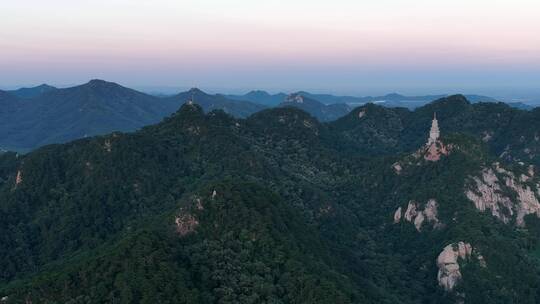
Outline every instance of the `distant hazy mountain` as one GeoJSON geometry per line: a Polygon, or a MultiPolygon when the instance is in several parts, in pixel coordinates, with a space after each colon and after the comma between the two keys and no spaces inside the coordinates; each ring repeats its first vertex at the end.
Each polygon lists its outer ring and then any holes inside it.
{"type": "Polygon", "coordinates": [[[7,91],[11,94],[21,98],[31,98],[39,96],[45,93],[50,91],[57,90],[57,88],[46,84],[44,84],[34,87],[26,88],[22,88],[15,90],[7,91]]]}
{"type": "MultiPolygon", "coordinates": [[[[289,95],[286,99],[280,106],[293,106],[302,109],[323,122],[335,120],[344,116],[356,107],[371,103],[390,108],[396,108],[400,107],[412,110],[425,105],[435,100],[446,97],[446,95],[407,96],[394,93],[376,97],[365,97],[337,96],[325,94],[312,94],[303,91],[289,95]]],[[[499,102],[491,97],[477,95],[466,95],[470,100],[471,103],[485,102],[499,102]]],[[[525,104],[509,103],[510,106],[521,109],[528,110],[534,108],[525,104]]]]}
{"type": "MultiPolygon", "coordinates": [[[[303,91],[297,93],[306,98],[312,99],[327,105],[334,104],[347,104],[353,107],[359,106],[368,103],[375,103],[387,107],[405,107],[410,109],[414,109],[421,106],[438,99],[449,96],[444,94],[434,95],[406,96],[395,93],[379,96],[365,96],[361,97],[353,96],[343,96],[328,94],[316,94],[303,91]]],[[[225,95],[229,98],[239,100],[247,100],[252,102],[270,106],[274,106],[284,101],[287,95],[283,93],[273,94],[269,94],[267,91],[252,91],[244,95],[225,95]]],[[[482,102],[496,102],[498,101],[490,96],[474,95],[465,95],[471,103],[482,102]]],[[[521,105],[515,105],[523,109],[521,105]]]]}
{"type": "Polygon", "coordinates": [[[525,110],[529,111],[535,108],[536,106],[531,105],[520,102],[508,102],[507,104],[512,107],[515,108],[523,110],[525,110]]]}
{"type": "Polygon", "coordinates": [[[0,129],[0,146],[18,150],[29,150],[42,145],[53,143],[60,143],[79,138],[116,131],[130,131],[145,125],[158,122],[161,118],[170,113],[172,107],[159,99],[121,86],[116,84],[99,80],[93,80],[86,84],[69,88],[52,90],[30,99],[19,99],[20,107],[16,113],[3,113],[2,119],[9,123],[0,129]]]}
{"type": "Polygon", "coordinates": [[[221,109],[234,116],[245,117],[264,108],[264,106],[243,101],[233,101],[219,95],[209,95],[196,89],[170,97],[164,98],[153,96],[112,83],[101,80],[93,80],[86,84],[64,89],[53,89],[31,98],[18,98],[12,93],[0,91],[0,148],[8,150],[28,151],[40,146],[53,143],[61,143],[89,136],[109,133],[115,131],[132,131],[147,125],[159,122],[165,117],[173,113],[184,103],[194,97],[195,101],[207,112],[216,109],[221,109]]]}
{"type": "Polygon", "coordinates": [[[233,100],[223,95],[218,94],[212,95],[206,93],[196,88],[186,91],[173,96],[162,98],[165,100],[173,103],[177,105],[175,110],[179,108],[183,103],[193,98],[193,101],[201,106],[206,113],[213,110],[219,109],[233,116],[243,118],[266,108],[266,106],[248,101],[244,100],[233,100]]]}
{"type": "Polygon", "coordinates": [[[326,105],[318,101],[305,96],[300,93],[295,93],[297,94],[292,94],[286,97],[285,101],[278,106],[283,107],[295,107],[305,111],[310,114],[316,118],[320,121],[330,121],[335,120],[345,115],[351,111],[351,107],[344,103],[338,104],[334,104],[326,105]]]}
{"type": "Polygon", "coordinates": [[[244,95],[225,95],[226,97],[231,99],[248,101],[268,106],[275,106],[279,104],[284,101],[287,96],[285,93],[271,94],[265,91],[259,90],[251,91],[244,95]]]}

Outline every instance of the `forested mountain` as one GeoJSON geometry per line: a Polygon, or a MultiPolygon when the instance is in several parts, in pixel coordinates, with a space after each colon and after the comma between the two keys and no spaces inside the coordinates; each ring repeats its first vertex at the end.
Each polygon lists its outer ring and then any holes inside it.
{"type": "Polygon", "coordinates": [[[225,95],[227,98],[235,100],[243,100],[271,107],[276,106],[283,102],[288,95],[284,93],[272,94],[267,93],[269,92],[258,90],[254,90],[256,91],[251,91],[243,95],[225,95]]]}
{"type": "MultiPolygon", "coordinates": [[[[0,91],[0,150],[27,152],[47,144],[60,143],[90,136],[106,134],[115,131],[133,131],[150,124],[156,123],[165,117],[175,112],[182,104],[191,99],[202,107],[205,112],[220,109],[238,118],[245,118],[268,107],[283,106],[291,106],[300,108],[323,122],[335,120],[344,116],[357,106],[373,102],[386,107],[403,107],[413,109],[444,95],[414,96],[405,96],[394,93],[379,97],[363,97],[337,96],[326,94],[313,94],[303,92],[287,95],[281,93],[272,95],[264,91],[252,91],[245,95],[236,95],[208,94],[196,88],[171,96],[160,97],[150,95],[127,88],[114,83],[101,80],[93,80],[83,85],[62,89],[46,85],[9,91],[0,91]],[[306,100],[303,104],[296,101],[297,95],[306,100]]],[[[494,102],[492,98],[476,95],[469,95],[473,102],[485,101],[494,102]]],[[[531,106],[515,103],[511,107],[530,110],[531,106]]]]}
{"type": "Polygon", "coordinates": [[[425,127],[429,122],[431,114],[437,113],[440,125],[448,132],[467,134],[474,136],[486,143],[493,154],[510,160],[529,162],[540,165],[540,109],[536,108],[530,111],[525,111],[513,108],[503,103],[481,103],[471,104],[464,96],[459,95],[441,99],[413,111],[400,108],[385,108],[370,104],[357,108],[348,115],[336,121],[332,126],[337,131],[343,134],[348,146],[364,149],[366,153],[377,155],[381,153],[397,153],[410,150],[420,145],[422,141],[421,135],[425,133],[425,127]]]}
{"type": "Polygon", "coordinates": [[[31,98],[39,96],[47,92],[57,90],[57,88],[50,86],[46,84],[45,84],[40,85],[35,87],[23,88],[22,88],[15,90],[7,91],[11,94],[18,97],[23,98],[31,98]]]}
{"type": "Polygon", "coordinates": [[[0,297],[4,303],[452,303],[536,303],[540,301],[540,273],[538,253],[540,232],[539,171],[538,111],[527,112],[496,103],[471,104],[462,96],[451,96],[412,111],[403,108],[391,109],[371,104],[356,109],[337,121],[323,123],[294,106],[263,110],[242,120],[217,110],[205,114],[200,106],[189,102],[160,123],[132,133],[117,133],[78,140],[67,144],[46,146],[21,157],[13,153],[0,154],[0,281],[0,297]]]}
{"type": "Polygon", "coordinates": [[[245,117],[265,107],[242,101],[233,101],[217,95],[209,95],[195,89],[172,97],[160,98],[142,93],[119,85],[115,83],[98,80],[92,80],[86,84],[63,89],[55,89],[39,87],[28,91],[18,90],[16,94],[5,92],[0,92],[0,102],[3,106],[0,110],[0,148],[25,152],[44,145],[54,143],[62,143],[72,140],[89,136],[105,134],[115,131],[133,131],[147,125],[159,122],[165,117],[173,113],[185,102],[193,96],[197,98],[204,110],[208,112],[214,109],[222,109],[229,113],[238,117],[245,117]],[[14,95],[25,96],[18,98],[14,95]],[[37,90],[43,93],[37,94],[37,90]]]}
{"type": "Polygon", "coordinates": [[[0,130],[0,146],[7,149],[25,150],[51,143],[60,143],[87,136],[108,133],[114,130],[128,131],[136,129],[145,125],[158,122],[161,118],[169,113],[171,107],[151,96],[111,83],[99,80],[93,80],[86,84],[70,88],[53,90],[32,98],[18,99],[20,106],[16,112],[4,113],[0,119],[6,122],[0,130]]]}
{"type": "Polygon", "coordinates": [[[304,96],[298,93],[299,94],[292,94],[288,95],[285,99],[278,107],[293,107],[298,108],[310,114],[322,122],[332,121],[344,116],[352,110],[347,104],[334,104],[326,105],[316,100],[311,99],[304,96]]]}
{"type": "MultiPolygon", "coordinates": [[[[441,98],[447,97],[447,95],[434,95],[406,96],[396,93],[392,93],[380,96],[344,96],[328,94],[317,94],[304,91],[301,91],[294,94],[300,95],[306,98],[317,101],[326,105],[339,104],[345,104],[354,107],[370,103],[375,103],[387,107],[403,107],[411,109],[411,110],[441,98]]],[[[265,91],[252,91],[244,95],[225,95],[229,98],[239,100],[247,100],[252,102],[270,106],[274,106],[284,102],[287,97],[285,93],[271,94],[265,91]]],[[[487,96],[477,95],[465,95],[468,100],[473,103],[484,102],[499,102],[495,99],[487,96]]],[[[514,107],[524,109],[532,109],[532,107],[521,103],[508,103],[514,107]]]]}
{"type": "Polygon", "coordinates": [[[222,110],[227,113],[236,117],[244,118],[267,107],[265,106],[247,101],[230,99],[220,94],[213,95],[207,94],[198,89],[195,88],[188,91],[169,97],[163,99],[174,104],[180,105],[189,100],[190,100],[199,105],[207,112],[218,109],[222,110]]]}

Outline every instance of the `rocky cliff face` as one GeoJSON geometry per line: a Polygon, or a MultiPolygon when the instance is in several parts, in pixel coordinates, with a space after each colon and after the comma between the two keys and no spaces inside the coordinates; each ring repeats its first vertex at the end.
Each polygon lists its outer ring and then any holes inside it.
{"type": "Polygon", "coordinates": [[[440,287],[447,291],[452,291],[460,280],[461,280],[462,276],[460,269],[459,260],[466,260],[470,258],[472,253],[472,247],[468,242],[467,244],[461,241],[456,244],[448,244],[439,255],[437,259],[438,272],[437,279],[440,287]]]}
{"type": "Polygon", "coordinates": [[[425,205],[423,210],[420,209],[421,205],[414,201],[409,201],[406,211],[402,214],[402,207],[400,207],[395,211],[394,216],[394,223],[399,223],[403,217],[404,221],[408,222],[413,223],[418,231],[421,231],[422,227],[424,223],[432,223],[434,228],[442,227],[442,223],[438,220],[438,202],[434,199],[430,199],[425,205]]]}
{"type": "Polygon", "coordinates": [[[427,145],[423,146],[408,156],[407,156],[392,164],[392,169],[394,170],[395,174],[400,175],[405,170],[409,167],[415,165],[421,165],[423,161],[432,162],[436,162],[440,160],[443,156],[447,156],[451,154],[455,150],[460,150],[458,146],[451,143],[447,144],[440,140],[436,140],[436,141],[427,145]]]}
{"type": "Polygon", "coordinates": [[[428,161],[438,161],[443,156],[448,156],[452,147],[450,145],[446,145],[440,141],[437,141],[427,146],[423,154],[424,159],[428,161]]]}
{"type": "Polygon", "coordinates": [[[506,223],[512,222],[513,218],[518,226],[524,226],[524,217],[529,214],[535,214],[540,218],[540,203],[538,197],[540,194],[540,184],[535,181],[534,170],[533,166],[528,168],[527,173],[521,174],[518,178],[516,174],[503,168],[498,162],[489,167],[483,169],[480,176],[470,178],[474,181],[472,188],[471,186],[464,191],[467,198],[472,201],[477,209],[483,212],[489,210],[492,215],[506,223]]]}
{"type": "Polygon", "coordinates": [[[17,186],[17,185],[21,184],[23,179],[22,178],[22,171],[20,170],[18,170],[16,177],[15,185],[17,186]]]}
{"type": "Polygon", "coordinates": [[[196,228],[199,224],[198,220],[192,215],[190,214],[181,214],[176,216],[175,221],[176,229],[177,233],[181,236],[185,236],[195,231],[196,228]]]}
{"type": "Polygon", "coordinates": [[[462,278],[459,261],[465,261],[471,259],[474,251],[476,259],[482,267],[487,267],[483,256],[468,243],[461,241],[460,242],[447,245],[439,255],[437,259],[438,273],[437,277],[438,283],[445,291],[451,292],[462,278]]]}

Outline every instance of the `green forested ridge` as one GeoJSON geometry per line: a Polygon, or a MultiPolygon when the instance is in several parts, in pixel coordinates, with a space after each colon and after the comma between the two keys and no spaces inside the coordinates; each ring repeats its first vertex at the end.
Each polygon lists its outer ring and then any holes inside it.
{"type": "Polygon", "coordinates": [[[457,133],[471,135],[478,139],[486,142],[490,153],[507,161],[521,161],[540,164],[540,109],[526,111],[513,108],[503,103],[481,103],[471,104],[461,94],[438,100],[412,111],[402,108],[385,108],[370,104],[357,108],[350,114],[328,125],[334,130],[342,134],[347,142],[343,145],[350,149],[360,150],[366,154],[377,155],[383,153],[388,155],[410,151],[415,149],[424,143],[434,113],[436,113],[441,128],[446,133],[457,133]],[[368,114],[359,119],[360,111],[368,114]]]}
{"type": "Polygon", "coordinates": [[[540,222],[534,215],[527,216],[526,229],[503,223],[489,214],[479,212],[463,193],[468,177],[478,175],[481,168],[498,161],[517,173],[523,166],[516,161],[537,164],[536,113],[516,110],[501,104],[471,104],[459,95],[430,104],[413,112],[370,105],[358,108],[337,122],[321,123],[301,110],[290,108],[268,109],[244,119],[235,119],[218,110],[205,114],[198,105],[185,105],[165,121],[130,134],[117,133],[79,140],[67,144],[47,146],[21,157],[10,153],[0,154],[0,297],[7,296],[6,303],[156,303],[454,303],[463,296],[467,303],[537,303],[540,299],[539,263],[533,252],[539,246],[540,222]],[[486,268],[473,259],[461,262],[462,279],[454,292],[446,292],[438,286],[436,258],[446,245],[460,241],[470,242],[485,259],[486,268]],[[439,204],[438,216],[444,227],[438,228],[427,222],[419,232],[412,223],[402,221],[394,225],[392,216],[398,207],[406,208],[408,201],[425,202],[435,197],[439,204]],[[410,157],[425,142],[434,111],[442,129],[442,141],[455,148],[437,163],[410,157]],[[404,163],[399,175],[391,166],[397,162],[404,163]],[[178,220],[185,225],[182,231],[177,225],[178,220]],[[22,181],[15,181],[18,171],[22,181]]]}

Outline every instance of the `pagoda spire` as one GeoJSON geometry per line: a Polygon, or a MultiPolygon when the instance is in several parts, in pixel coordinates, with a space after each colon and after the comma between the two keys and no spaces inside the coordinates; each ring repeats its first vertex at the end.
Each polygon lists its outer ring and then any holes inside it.
{"type": "Polygon", "coordinates": [[[436,117],[436,113],[434,111],[434,114],[430,131],[428,140],[427,145],[430,145],[434,143],[438,140],[440,136],[440,132],[438,124],[438,121],[436,117]]]}

